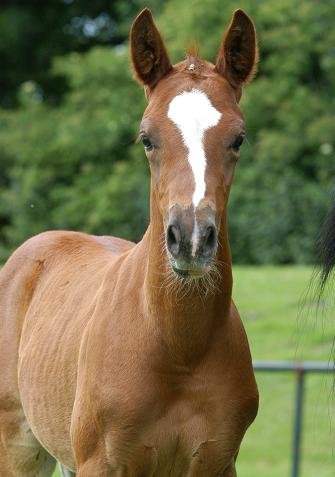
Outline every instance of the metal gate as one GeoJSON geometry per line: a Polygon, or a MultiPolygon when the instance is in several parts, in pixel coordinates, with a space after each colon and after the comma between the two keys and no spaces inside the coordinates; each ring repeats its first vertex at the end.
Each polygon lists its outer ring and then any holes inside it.
{"type": "Polygon", "coordinates": [[[306,375],[309,373],[335,373],[335,364],[319,362],[285,362],[255,361],[253,365],[255,372],[294,372],[296,376],[295,406],[293,432],[292,457],[292,466],[291,477],[299,477],[301,454],[301,441],[303,425],[304,386],[306,375]]]}

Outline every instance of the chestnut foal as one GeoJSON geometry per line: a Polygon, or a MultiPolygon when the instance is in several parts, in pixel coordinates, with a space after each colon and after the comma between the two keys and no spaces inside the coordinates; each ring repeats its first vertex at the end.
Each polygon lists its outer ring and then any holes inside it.
{"type": "Polygon", "coordinates": [[[47,232],[28,240],[15,252],[1,271],[0,288],[0,472],[2,477],[49,477],[53,473],[56,459],[63,464],[64,475],[111,477],[231,477],[236,476],[235,461],[243,435],[257,413],[258,397],[246,335],[232,298],[231,260],[227,230],[227,202],[241,143],[245,133],[242,113],[238,106],[243,84],[252,78],[257,58],[254,24],[242,10],[236,11],[222,43],[215,66],[190,53],[185,61],[172,66],[160,35],[154,24],[149,10],[145,8],[136,19],[131,29],[131,52],[133,67],[138,80],[144,86],[148,102],[140,127],[140,134],[151,169],[151,221],[143,239],[137,245],[114,237],[97,237],[74,232],[47,232]]]}

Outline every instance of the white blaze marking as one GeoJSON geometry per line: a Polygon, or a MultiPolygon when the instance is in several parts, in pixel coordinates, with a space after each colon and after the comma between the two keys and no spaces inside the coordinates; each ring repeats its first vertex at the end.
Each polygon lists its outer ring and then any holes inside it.
{"type": "Polygon", "coordinates": [[[191,166],[193,172],[195,184],[195,189],[193,195],[193,203],[196,208],[200,201],[204,197],[206,188],[205,180],[206,160],[204,146],[204,132],[209,128],[217,125],[222,115],[212,104],[205,93],[197,89],[193,89],[189,92],[183,92],[174,98],[169,105],[168,116],[176,125],[179,129],[182,135],[185,144],[188,149],[188,155],[187,159],[191,166]]]}

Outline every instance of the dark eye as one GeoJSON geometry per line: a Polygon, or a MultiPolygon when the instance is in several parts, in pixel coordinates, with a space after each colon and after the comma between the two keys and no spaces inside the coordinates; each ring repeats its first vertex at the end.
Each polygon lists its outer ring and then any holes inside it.
{"type": "Polygon", "coordinates": [[[140,136],[140,138],[146,150],[149,151],[153,149],[153,145],[150,140],[148,136],[144,133],[141,133],[140,136]]]}
{"type": "Polygon", "coordinates": [[[231,149],[235,152],[238,152],[240,147],[242,144],[244,140],[244,135],[242,134],[240,135],[239,135],[231,145],[231,149]]]}

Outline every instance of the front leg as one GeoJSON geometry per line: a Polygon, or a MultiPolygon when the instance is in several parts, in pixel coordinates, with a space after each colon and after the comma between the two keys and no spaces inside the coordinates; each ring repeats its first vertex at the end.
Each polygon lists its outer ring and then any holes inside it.
{"type": "Polygon", "coordinates": [[[116,459],[109,456],[104,453],[96,454],[83,463],[78,465],[78,471],[75,477],[140,477],[138,476],[152,477],[156,475],[157,467],[157,453],[155,448],[141,445],[136,449],[134,448],[130,455],[125,454],[116,459]]]}
{"type": "Polygon", "coordinates": [[[85,463],[84,464],[79,466],[78,473],[77,471],[76,477],[117,477],[118,474],[116,474],[110,471],[106,465],[102,464],[98,460],[92,459],[91,459],[85,463]]]}
{"type": "Polygon", "coordinates": [[[222,475],[222,477],[237,477],[236,469],[235,464],[235,459],[228,467],[224,472],[222,475]]]}

